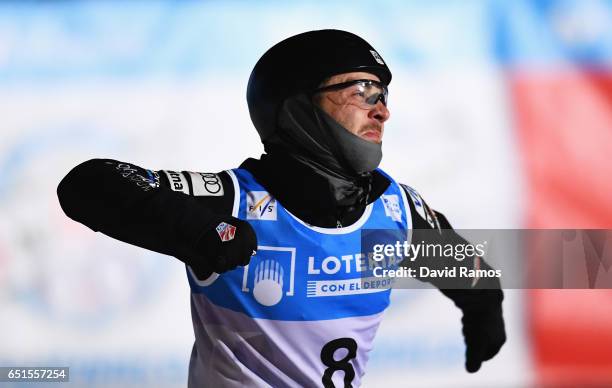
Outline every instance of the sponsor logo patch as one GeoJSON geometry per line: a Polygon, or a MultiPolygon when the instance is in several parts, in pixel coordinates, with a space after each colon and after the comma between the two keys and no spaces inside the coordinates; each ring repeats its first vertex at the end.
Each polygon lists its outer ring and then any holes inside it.
{"type": "Polygon", "coordinates": [[[157,188],[160,186],[160,178],[159,174],[155,171],[150,170],[146,170],[148,178],[149,185],[152,187],[157,188]]]}
{"type": "Polygon", "coordinates": [[[170,188],[174,191],[182,192],[189,195],[189,189],[187,181],[183,174],[179,172],[171,171],[164,171],[167,177],[170,184],[170,188]]]}
{"type": "Polygon", "coordinates": [[[276,200],[268,192],[262,191],[252,191],[247,193],[247,219],[258,220],[266,220],[273,221],[277,220],[277,211],[276,200]]]}
{"type": "Polygon", "coordinates": [[[294,296],[295,271],[296,267],[296,247],[288,247],[258,246],[257,254],[253,257],[248,265],[244,267],[242,291],[246,293],[252,292],[253,299],[263,306],[273,306],[280,303],[284,296],[294,296]]]}
{"type": "Polygon", "coordinates": [[[159,186],[159,173],[149,170],[144,170],[140,168],[132,166],[126,163],[119,163],[116,167],[122,177],[132,182],[144,191],[148,191],[152,189],[157,189],[159,186]],[[145,176],[141,173],[142,172],[147,175],[145,176]]]}
{"type": "Polygon", "coordinates": [[[224,192],[221,180],[217,174],[211,173],[206,173],[188,172],[191,178],[193,189],[193,196],[223,196],[224,192]]]}
{"type": "Polygon", "coordinates": [[[372,50],[370,50],[370,52],[378,64],[384,65],[384,62],[380,56],[376,51],[372,50]]]}
{"type": "Polygon", "coordinates": [[[216,228],[216,230],[219,236],[223,242],[229,241],[234,239],[235,235],[236,227],[232,225],[228,224],[224,222],[221,222],[216,228]]]}
{"type": "Polygon", "coordinates": [[[381,195],[381,199],[382,199],[386,216],[390,217],[393,221],[402,222],[402,211],[400,206],[399,199],[397,195],[393,194],[394,195],[381,195]]]}
{"type": "Polygon", "coordinates": [[[415,209],[420,216],[426,221],[427,221],[432,228],[439,228],[435,219],[429,208],[427,208],[422,198],[418,192],[410,187],[403,184],[403,186],[409,193],[415,206],[415,209]]]}

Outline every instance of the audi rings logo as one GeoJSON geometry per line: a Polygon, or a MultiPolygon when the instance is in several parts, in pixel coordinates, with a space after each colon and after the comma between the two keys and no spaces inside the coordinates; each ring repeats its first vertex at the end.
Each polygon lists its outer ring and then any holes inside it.
{"type": "Polygon", "coordinates": [[[193,187],[193,196],[223,196],[224,194],[223,186],[221,180],[217,174],[211,173],[198,173],[190,172],[189,175],[190,175],[193,187]]]}
{"type": "Polygon", "coordinates": [[[216,174],[210,173],[201,173],[202,180],[204,181],[204,185],[206,190],[212,194],[217,194],[222,191],[222,186],[219,178],[216,174]]]}

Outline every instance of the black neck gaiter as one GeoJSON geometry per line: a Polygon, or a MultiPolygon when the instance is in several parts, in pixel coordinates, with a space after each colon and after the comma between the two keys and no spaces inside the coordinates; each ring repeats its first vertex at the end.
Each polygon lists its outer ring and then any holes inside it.
{"type": "Polygon", "coordinates": [[[265,144],[266,152],[272,156],[290,157],[329,183],[329,189],[336,205],[340,207],[366,205],[371,187],[371,173],[378,165],[382,157],[381,144],[366,141],[351,133],[313,103],[308,96],[301,94],[285,100],[278,118],[279,129],[265,144]]]}

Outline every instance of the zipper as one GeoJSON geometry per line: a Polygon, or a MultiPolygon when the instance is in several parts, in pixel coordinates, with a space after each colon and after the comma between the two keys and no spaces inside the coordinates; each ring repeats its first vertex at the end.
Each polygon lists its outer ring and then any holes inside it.
{"type": "Polygon", "coordinates": [[[338,220],[337,219],[337,223],[336,227],[338,228],[342,228],[343,227],[340,221],[338,220]]]}

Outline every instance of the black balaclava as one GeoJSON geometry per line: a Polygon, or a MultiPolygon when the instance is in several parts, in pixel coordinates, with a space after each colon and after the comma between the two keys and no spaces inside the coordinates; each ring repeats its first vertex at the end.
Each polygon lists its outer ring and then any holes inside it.
{"type": "Polygon", "coordinates": [[[327,180],[334,199],[339,206],[352,206],[367,203],[371,182],[371,172],[376,169],[382,158],[381,144],[367,141],[351,133],[315,104],[307,94],[298,94],[285,100],[279,113],[277,124],[280,129],[265,142],[265,150],[273,157],[288,157],[307,167],[315,173],[327,180]]]}

